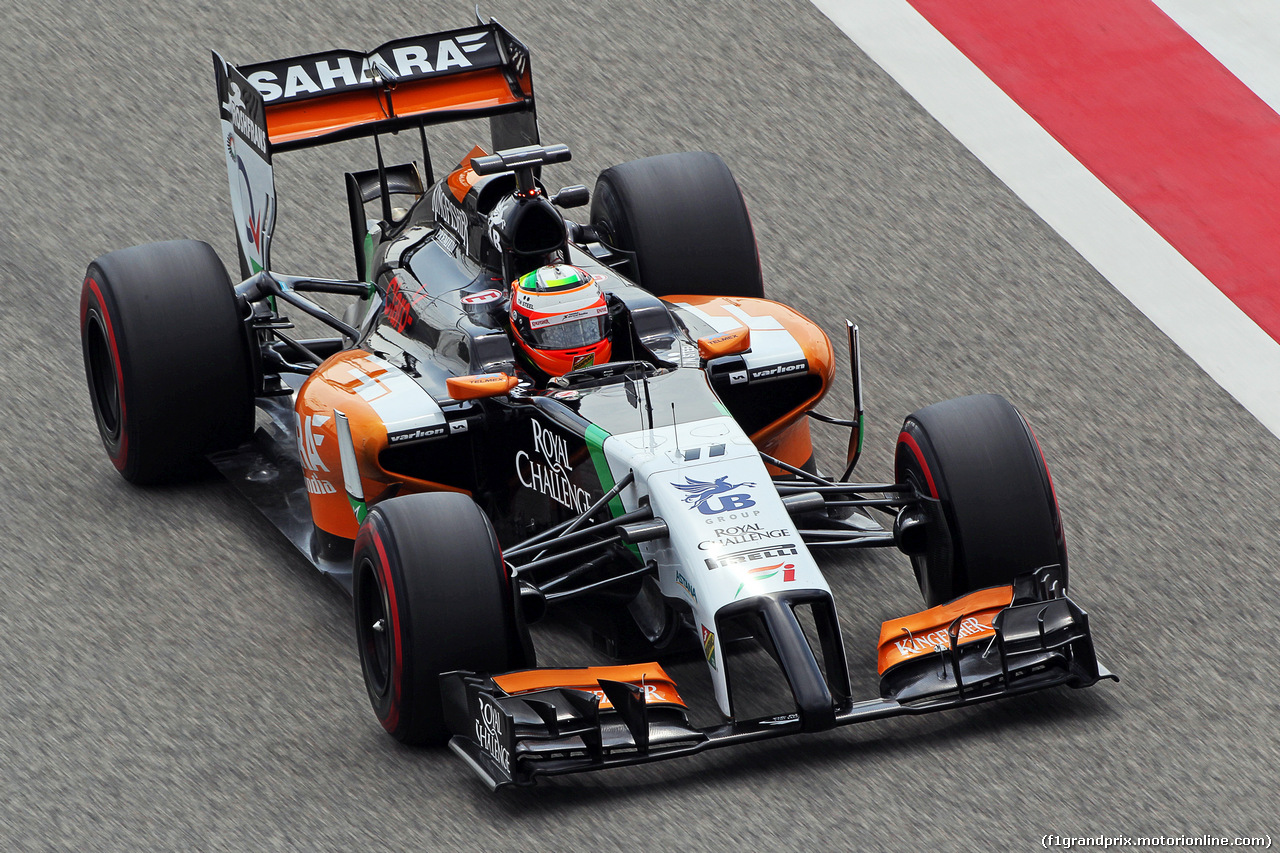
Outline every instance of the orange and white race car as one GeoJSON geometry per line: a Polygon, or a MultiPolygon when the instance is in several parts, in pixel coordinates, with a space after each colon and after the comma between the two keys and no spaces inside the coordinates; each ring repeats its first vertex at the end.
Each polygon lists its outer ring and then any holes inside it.
{"type": "Polygon", "coordinates": [[[1097,664],[1086,615],[1067,595],[1067,554],[1050,476],[1028,423],[1003,397],[978,395],[929,406],[907,417],[897,442],[895,483],[852,483],[863,434],[858,331],[847,323],[855,411],[842,420],[815,411],[836,377],[834,350],[820,326],[766,297],[751,223],[739,187],[720,157],[702,152],[654,156],[605,169],[594,186],[547,191],[543,169],[570,158],[569,148],[540,142],[528,50],[497,22],[403,39],[366,53],[341,50],[237,67],[213,55],[242,279],[235,285],[209,245],[185,240],[114,251],[90,263],[81,298],[82,344],[93,409],[109,457],[125,478],[140,485],[181,477],[212,462],[319,568],[352,593],[360,659],[378,720],[401,742],[450,744],[490,785],[530,784],[540,776],[613,767],[882,717],[948,708],[1057,685],[1088,686],[1111,674],[1097,664]],[[270,262],[276,208],[272,159],[286,151],[373,135],[377,167],[346,174],[356,277],[343,281],[282,274],[270,262]],[[813,549],[895,546],[910,557],[928,609],[882,624],[878,697],[854,699],[834,600],[813,549]],[[538,669],[529,625],[553,610],[587,628],[608,665],[538,669]],[[764,648],[793,700],[767,717],[737,714],[730,675],[746,650],[764,648]],[[437,180],[424,129],[444,121],[487,118],[492,152],[476,147],[437,180]],[[663,663],[691,655],[703,661],[719,723],[700,727],[663,663]],[[827,478],[815,464],[809,424],[816,419],[851,431],[843,475],[827,478]],[[379,137],[412,128],[421,132],[422,162],[386,166],[379,137]],[[304,339],[291,332],[290,310],[331,327],[334,336],[304,339]],[[321,307],[312,294],[349,297],[342,313],[321,307]],[[591,203],[585,223],[561,213],[591,203]]]}

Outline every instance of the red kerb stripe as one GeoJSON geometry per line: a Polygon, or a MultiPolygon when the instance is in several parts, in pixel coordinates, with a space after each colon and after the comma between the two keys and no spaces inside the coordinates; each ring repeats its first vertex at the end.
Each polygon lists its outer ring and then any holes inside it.
{"type": "Polygon", "coordinates": [[[1092,172],[1277,341],[1280,336],[1280,116],[1149,0],[909,0],[910,4],[1092,172]]]}

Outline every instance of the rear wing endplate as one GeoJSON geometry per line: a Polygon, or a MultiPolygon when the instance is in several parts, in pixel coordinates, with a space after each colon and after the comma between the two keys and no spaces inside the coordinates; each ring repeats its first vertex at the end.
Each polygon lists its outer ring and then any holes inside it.
{"type": "Polygon", "coordinates": [[[269,246],[275,218],[275,194],[270,144],[268,139],[265,107],[262,96],[237,69],[214,51],[213,60],[219,100],[222,150],[227,167],[242,279],[269,267],[269,246]]]}

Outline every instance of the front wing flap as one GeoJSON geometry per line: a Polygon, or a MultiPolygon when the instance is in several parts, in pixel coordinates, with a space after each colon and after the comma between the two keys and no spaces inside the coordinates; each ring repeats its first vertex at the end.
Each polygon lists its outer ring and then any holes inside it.
{"type": "Polygon", "coordinates": [[[895,666],[882,675],[880,687],[881,697],[906,704],[921,703],[930,709],[937,700],[949,704],[1005,695],[1064,683],[1076,687],[1088,686],[1103,678],[1116,678],[1097,663],[1086,613],[1066,596],[1046,601],[1015,602],[995,615],[988,639],[961,644],[961,618],[948,625],[945,639],[930,653],[895,666]]]}
{"type": "Polygon", "coordinates": [[[601,678],[597,683],[608,700],[603,703],[596,692],[558,686],[509,696],[490,677],[455,671],[441,676],[445,719],[454,736],[449,745],[492,787],[532,784],[536,776],[596,769],[614,764],[619,756],[648,759],[683,753],[706,740],[702,732],[690,727],[683,705],[647,703],[644,689],[634,684],[601,678]]]}

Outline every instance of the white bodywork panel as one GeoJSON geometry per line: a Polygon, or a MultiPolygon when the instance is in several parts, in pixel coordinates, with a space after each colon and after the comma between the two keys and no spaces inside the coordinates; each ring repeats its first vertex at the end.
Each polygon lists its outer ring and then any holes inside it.
{"type": "Polygon", "coordinates": [[[657,563],[662,594],[689,602],[701,635],[718,705],[726,716],[731,715],[727,681],[716,616],[721,608],[760,594],[803,589],[831,590],[787,512],[753,443],[731,417],[719,417],[607,437],[602,446],[615,481],[634,470],[636,480],[620,494],[627,511],[637,508],[642,496],[648,495],[655,516],[663,519],[669,528],[669,538],[638,545],[644,557],[657,563]]]}
{"type": "Polygon", "coordinates": [[[751,348],[741,355],[750,373],[778,365],[792,365],[807,364],[806,354],[800,344],[790,332],[774,317],[749,314],[737,306],[726,301],[720,307],[731,316],[721,316],[704,311],[693,305],[681,302],[671,303],[676,312],[688,312],[719,333],[743,327],[750,329],[751,348]]]}
{"type": "Polygon", "coordinates": [[[375,355],[366,355],[346,363],[352,378],[359,383],[353,392],[370,406],[386,426],[389,447],[422,439],[443,435],[446,429],[446,418],[438,402],[420,385],[398,367],[375,355]]]}

